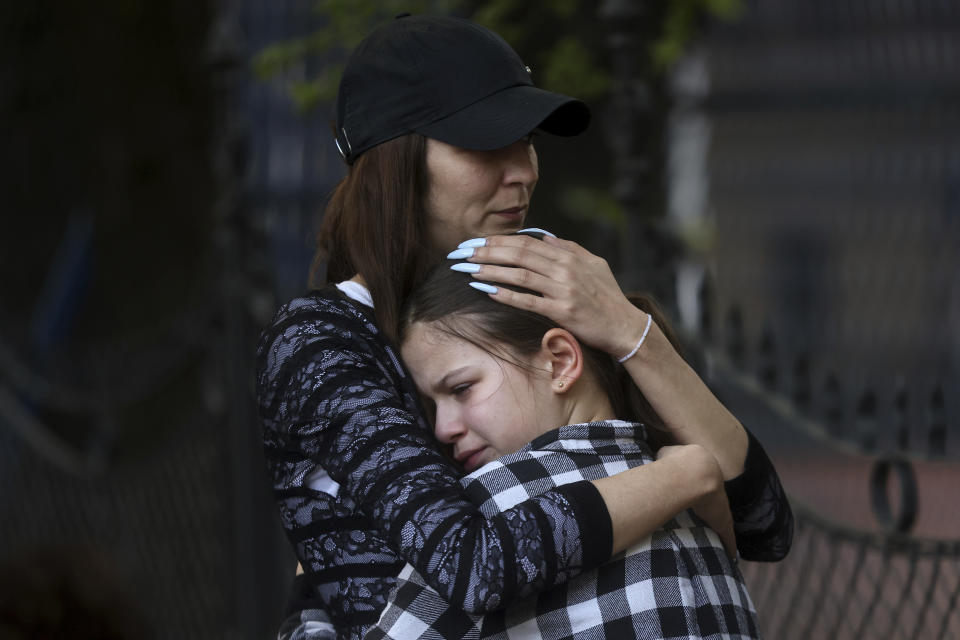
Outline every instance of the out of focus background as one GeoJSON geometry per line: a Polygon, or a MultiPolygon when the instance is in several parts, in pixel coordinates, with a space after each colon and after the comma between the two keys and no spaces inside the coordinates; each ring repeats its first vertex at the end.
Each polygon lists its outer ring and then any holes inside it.
{"type": "Polygon", "coordinates": [[[330,99],[344,55],[372,26],[401,11],[445,12],[474,18],[502,33],[531,67],[538,85],[586,98],[595,113],[589,133],[572,140],[538,138],[542,177],[530,220],[608,257],[625,288],[654,291],[688,338],[690,358],[773,456],[798,516],[793,551],[784,563],[742,565],[768,638],[960,638],[960,301],[960,4],[947,0],[634,0],[349,2],[329,0],[96,0],[82,4],[37,0],[0,7],[0,623],[10,615],[73,621],[74,637],[271,638],[276,632],[295,565],[271,503],[254,404],[252,367],[257,336],[279,303],[305,289],[314,228],[326,196],[344,172],[330,134],[330,99]]]}

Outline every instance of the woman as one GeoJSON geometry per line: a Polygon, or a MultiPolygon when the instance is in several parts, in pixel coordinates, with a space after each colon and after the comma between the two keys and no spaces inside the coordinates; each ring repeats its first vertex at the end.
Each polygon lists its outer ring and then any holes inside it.
{"type": "MultiPolygon", "coordinates": [[[[405,302],[400,332],[402,355],[433,416],[435,435],[465,461],[464,489],[489,516],[521,500],[576,478],[600,478],[626,466],[657,465],[672,455],[709,454],[695,445],[661,447],[655,462],[648,434],[658,435],[664,425],[620,366],[606,354],[580,344],[573,334],[541,315],[498,303],[467,287],[466,277],[440,264],[405,302]]],[[[468,615],[448,605],[408,566],[377,625],[366,637],[411,640],[418,638],[674,638],[759,637],[754,608],[740,574],[724,550],[718,535],[686,511],[677,515],[624,554],[570,580],[566,585],[508,605],[505,609],[484,616],[468,615]]],[[[646,299],[637,302],[659,326],[668,329],[664,319],[646,299]]],[[[718,465],[714,471],[718,484],[722,475],[718,465]]]]}
{"type": "MultiPolygon", "coordinates": [[[[409,561],[445,599],[464,611],[482,613],[564,582],[596,566],[650,532],[665,520],[707,496],[726,500],[718,487],[702,482],[705,467],[674,462],[655,470],[678,489],[665,496],[651,489],[651,465],[606,478],[557,487],[488,519],[465,497],[459,483],[460,471],[431,437],[414,388],[393,346],[400,303],[453,242],[521,228],[537,178],[536,156],[527,135],[535,129],[572,136],[586,128],[590,113],[581,102],[536,89],[518,56],[497,35],[461,19],[422,16],[401,18],[372,33],[350,57],[341,82],[337,105],[337,144],[350,168],[326,207],[314,272],[326,261],[326,281],[339,284],[294,300],[282,307],[259,343],[257,390],[266,451],[282,520],[304,570],[305,598],[295,606],[326,611],[338,638],[358,638],[377,618],[403,564],[409,561]]],[[[618,314],[622,296],[608,271],[580,252],[570,261],[585,268],[563,283],[565,287],[590,287],[599,309],[618,314]]],[[[745,433],[735,420],[721,425],[736,443],[723,470],[725,479],[740,475],[751,488],[755,468],[766,478],[764,465],[752,464],[745,433]]],[[[752,522],[741,518],[767,549],[784,545],[784,521],[752,522]]],[[[517,247],[493,243],[476,251],[495,263],[517,247]]],[[[570,329],[592,340],[574,310],[570,329]]],[[[635,320],[599,315],[593,320],[627,326],[635,320]]],[[[510,262],[526,268],[532,255],[512,255],[510,262]]],[[[705,398],[696,404],[705,416],[717,407],[705,398]]],[[[784,507],[778,491],[759,493],[784,507]]],[[[491,280],[516,277],[514,273],[489,273],[491,280]]],[[[666,388],[684,378],[662,380],[666,388]]],[[[687,394],[701,398],[700,386],[687,394]]]]}

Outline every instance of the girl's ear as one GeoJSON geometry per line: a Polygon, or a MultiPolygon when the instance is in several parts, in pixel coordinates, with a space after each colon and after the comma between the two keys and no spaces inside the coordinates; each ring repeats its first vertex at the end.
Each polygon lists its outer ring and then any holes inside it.
{"type": "Polygon", "coordinates": [[[581,377],[584,367],[584,359],[581,347],[577,339],[567,330],[560,328],[552,328],[544,334],[541,344],[541,355],[546,358],[552,378],[551,387],[555,393],[566,393],[581,377]]]}

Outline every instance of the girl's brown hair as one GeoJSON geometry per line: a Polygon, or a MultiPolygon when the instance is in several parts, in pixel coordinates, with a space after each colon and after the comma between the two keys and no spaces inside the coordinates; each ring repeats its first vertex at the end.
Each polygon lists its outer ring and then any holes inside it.
{"type": "MultiPolygon", "coordinates": [[[[467,341],[501,359],[524,368],[530,367],[517,357],[531,356],[540,349],[543,335],[550,329],[560,326],[545,316],[497,302],[467,285],[475,279],[468,275],[450,270],[447,262],[436,266],[405,301],[400,317],[399,336],[401,343],[415,323],[430,323],[433,327],[467,341]]],[[[647,426],[651,445],[657,447],[668,444],[667,432],[662,420],[636,386],[624,368],[611,355],[581,344],[587,369],[592,372],[601,388],[605,389],[617,418],[642,422],[647,426]]],[[[640,309],[650,314],[676,349],[680,347],[667,320],[651,297],[633,294],[630,299],[640,309]]]]}
{"type": "Polygon", "coordinates": [[[314,287],[351,278],[358,273],[363,277],[374,301],[374,313],[379,327],[391,340],[396,340],[396,330],[401,304],[437,258],[427,242],[424,205],[428,184],[426,164],[426,139],[418,134],[408,134],[380,144],[364,152],[351,166],[346,176],[335,189],[327,205],[317,236],[317,248],[310,271],[310,285],[314,287]],[[323,262],[327,264],[325,277],[321,277],[323,262]]]}

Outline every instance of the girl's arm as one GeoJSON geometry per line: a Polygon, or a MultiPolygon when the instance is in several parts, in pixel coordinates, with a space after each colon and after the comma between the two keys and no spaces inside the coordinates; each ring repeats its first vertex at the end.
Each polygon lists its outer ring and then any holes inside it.
{"type": "Polygon", "coordinates": [[[619,532],[616,523],[613,531],[614,547],[623,550],[634,544],[633,535],[638,531],[651,533],[683,510],[694,509],[705,522],[718,533],[728,553],[732,556],[737,548],[732,518],[721,473],[715,457],[703,447],[692,444],[662,447],[658,453],[656,461],[616,475],[594,481],[608,508],[613,512],[621,513],[623,518],[619,532]],[[626,481],[627,474],[633,474],[631,481],[626,481]]]}
{"type": "Polygon", "coordinates": [[[303,576],[302,568],[298,563],[294,584],[294,599],[288,606],[287,614],[281,623],[277,635],[277,640],[337,640],[336,628],[325,610],[310,602],[310,585],[303,576]],[[300,592],[304,592],[301,597],[300,592]]]}
{"type": "MultiPolygon", "coordinates": [[[[416,409],[415,390],[400,368],[398,357],[365,318],[344,301],[317,297],[317,304],[283,312],[262,339],[259,352],[258,397],[269,453],[276,459],[302,458],[322,467],[400,555],[414,566],[447,601],[471,613],[482,613],[504,606],[508,601],[559,585],[578,573],[594,568],[659,526],[668,517],[689,506],[690,496],[648,492],[647,505],[666,514],[649,520],[637,517],[636,504],[626,504],[619,496],[650,486],[643,474],[626,472],[618,479],[596,485],[583,481],[559,487],[487,520],[465,496],[459,483],[460,471],[445,458],[416,409]]],[[[294,489],[295,479],[282,478],[274,484],[280,491],[294,489]]]]}

